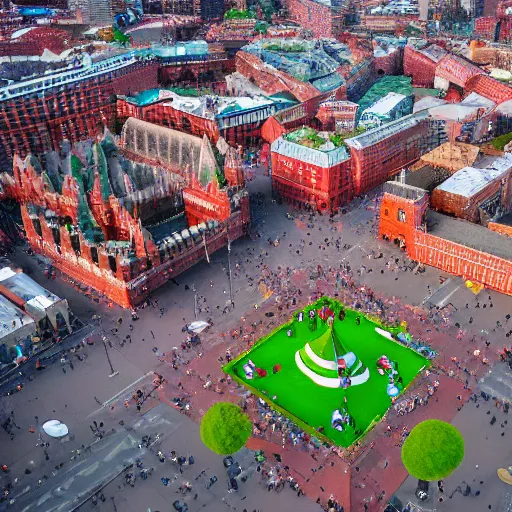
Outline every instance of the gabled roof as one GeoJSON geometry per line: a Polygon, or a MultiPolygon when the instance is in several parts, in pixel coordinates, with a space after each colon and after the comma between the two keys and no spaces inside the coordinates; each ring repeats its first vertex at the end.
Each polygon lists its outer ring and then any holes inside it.
{"type": "Polygon", "coordinates": [[[424,110],[419,112],[405,116],[397,120],[367,131],[362,134],[344,141],[346,145],[358,150],[371,146],[377,142],[383,140],[415,126],[429,117],[429,112],[424,110]]]}
{"type": "Polygon", "coordinates": [[[185,171],[188,165],[198,177],[201,184],[204,185],[210,181],[218,168],[211,146],[207,137],[200,138],[189,134],[130,117],[123,126],[121,137],[122,147],[129,151],[148,159],[161,161],[177,171],[185,171]]]}
{"type": "Polygon", "coordinates": [[[468,198],[472,197],[481,191],[495,180],[500,178],[512,168],[512,153],[507,153],[502,157],[497,159],[485,169],[480,169],[472,167],[465,167],[454,174],[435,189],[468,198]]]}
{"type": "Polygon", "coordinates": [[[474,76],[484,73],[482,69],[468,61],[454,54],[448,54],[440,60],[436,68],[435,75],[438,77],[443,78],[462,87],[465,87],[467,81],[474,76]]]}

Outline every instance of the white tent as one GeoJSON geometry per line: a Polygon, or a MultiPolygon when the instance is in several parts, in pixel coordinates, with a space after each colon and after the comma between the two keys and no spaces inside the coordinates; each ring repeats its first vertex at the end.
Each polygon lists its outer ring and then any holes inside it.
{"type": "Polygon", "coordinates": [[[51,437],[58,438],[66,436],[69,432],[68,427],[63,423],[58,420],[49,420],[43,424],[42,428],[45,433],[51,437]]]}

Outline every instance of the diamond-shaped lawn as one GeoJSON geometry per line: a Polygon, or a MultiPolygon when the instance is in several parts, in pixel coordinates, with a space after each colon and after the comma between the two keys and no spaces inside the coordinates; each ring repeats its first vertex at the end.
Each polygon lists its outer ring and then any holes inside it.
{"type": "Polygon", "coordinates": [[[392,403],[387,393],[388,376],[379,374],[376,363],[383,354],[396,363],[404,390],[419,372],[431,364],[428,360],[416,352],[378,332],[376,327],[394,334],[398,329],[385,328],[363,316],[359,312],[346,309],[337,300],[323,298],[305,309],[303,322],[298,321],[296,312],[292,321],[279,327],[268,336],[257,342],[252,349],[227,365],[224,370],[276,409],[292,419],[300,426],[312,434],[322,426],[321,432],[335,444],[344,447],[350,446],[383,417],[392,403]],[[350,352],[356,356],[352,363],[352,385],[345,389],[341,387],[325,387],[337,382],[337,370],[327,368],[326,360],[336,364],[336,358],[350,352]],[[346,408],[355,422],[355,427],[347,426],[342,433],[331,426],[332,412],[344,406],[344,397],[347,398],[346,408]],[[318,313],[326,303],[334,315],[334,322],[331,329],[317,314],[316,327],[313,331],[308,313],[312,308],[318,313]],[[243,367],[250,359],[256,367],[267,371],[267,376],[259,377],[255,372],[253,379],[247,379],[243,367]],[[345,317],[341,321],[337,315],[341,309],[345,309],[345,317]],[[281,365],[280,371],[273,373],[275,365],[281,365]],[[303,372],[312,374],[319,384],[303,372]],[[287,336],[288,328],[292,330],[292,337],[287,336]],[[309,342],[309,349],[304,348],[309,342]]]}

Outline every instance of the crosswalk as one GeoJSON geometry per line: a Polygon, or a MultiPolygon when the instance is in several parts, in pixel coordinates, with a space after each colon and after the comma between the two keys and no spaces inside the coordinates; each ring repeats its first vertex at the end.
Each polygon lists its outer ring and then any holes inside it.
{"type": "Polygon", "coordinates": [[[479,389],[492,397],[496,397],[501,400],[509,401],[512,394],[512,371],[506,363],[498,363],[479,381],[479,389]]]}
{"type": "Polygon", "coordinates": [[[461,279],[454,277],[446,279],[443,284],[436,289],[432,291],[425,297],[421,303],[421,305],[427,305],[436,306],[441,308],[449,304],[450,300],[455,293],[460,289],[463,284],[461,279]]]}

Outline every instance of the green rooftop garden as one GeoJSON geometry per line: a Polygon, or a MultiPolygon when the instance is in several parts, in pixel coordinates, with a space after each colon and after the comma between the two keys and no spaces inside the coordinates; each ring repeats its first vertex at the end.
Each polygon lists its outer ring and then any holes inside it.
{"type": "Polygon", "coordinates": [[[303,127],[303,128],[287,134],[283,136],[286,140],[314,149],[329,150],[344,146],[344,136],[333,133],[329,134],[325,132],[318,132],[314,129],[309,127],[303,127]],[[335,146],[328,148],[321,148],[326,144],[330,142],[335,146]]]}
{"type": "Polygon", "coordinates": [[[228,11],[224,14],[225,19],[229,20],[236,19],[255,19],[255,15],[252,11],[248,10],[239,10],[235,8],[233,8],[228,11]]]}
{"type": "Polygon", "coordinates": [[[336,133],[318,132],[314,129],[310,127],[303,127],[298,130],[283,135],[284,139],[294,143],[299,144],[314,149],[324,151],[328,151],[345,146],[344,140],[354,137],[363,133],[367,130],[363,127],[358,127],[352,132],[340,134],[336,133]],[[330,142],[334,147],[331,146],[321,147],[330,142]]]}
{"type": "Polygon", "coordinates": [[[305,40],[293,39],[276,39],[262,42],[262,47],[264,50],[273,51],[294,53],[305,52],[310,51],[314,49],[314,42],[305,40]]]}
{"type": "Polygon", "coordinates": [[[508,143],[512,141],[512,132],[508,133],[497,137],[491,141],[491,145],[496,149],[502,151],[503,151],[505,147],[508,143]]]}

